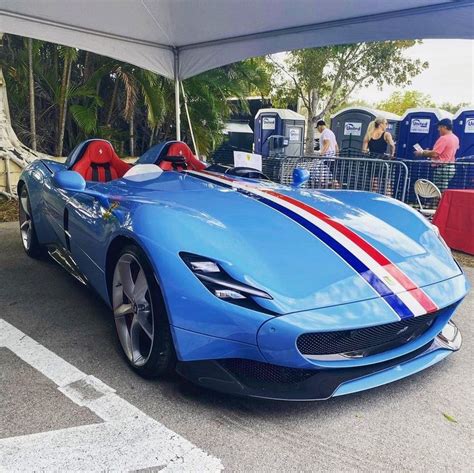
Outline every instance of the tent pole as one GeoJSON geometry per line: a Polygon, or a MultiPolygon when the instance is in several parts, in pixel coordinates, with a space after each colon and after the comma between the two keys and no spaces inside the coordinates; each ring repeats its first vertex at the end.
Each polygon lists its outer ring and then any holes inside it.
{"type": "Polygon", "coordinates": [[[190,132],[193,144],[196,157],[200,158],[199,157],[199,153],[193,130],[192,123],[190,117],[188,106],[187,99],[184,89],[183,83],[182,81],[180,82],[182,95],[183,96],[184,106],[186,114],[190,132]]]}
{"type": "Polygon", "coordinates": [[[177,50],[175,48],[174,53],[174,73],[175,95],[175,106],[176,128],[176,140],[181,142],[181,132],[180,111],[180,87],[179,82],[180,84],[179,77],[179,55],[177,50]]]}

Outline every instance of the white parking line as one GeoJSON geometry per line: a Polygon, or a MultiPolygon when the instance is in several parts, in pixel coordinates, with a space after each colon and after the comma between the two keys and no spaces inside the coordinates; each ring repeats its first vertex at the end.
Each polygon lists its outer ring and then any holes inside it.
{"type": "Polygon", "coordinates": [[[78,405],[86,407],[103,420],[103,423],[8,438],[0,441],[0,471],[68,471],[72,470],[91,471],[124,471],[150,469],[162,471],[214,472],[223,470],[221,461],[200,449],[187,440],[150,417],[117,395],[113,389],[95,377],[87,375],[26,335],[4,320],[0,318],[0,347],[7,347],[20,358],[54,382],[62,393],[78,405]]]}

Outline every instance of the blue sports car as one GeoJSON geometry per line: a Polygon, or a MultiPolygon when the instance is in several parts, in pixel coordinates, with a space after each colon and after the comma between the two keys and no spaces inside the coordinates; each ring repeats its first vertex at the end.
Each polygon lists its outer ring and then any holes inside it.
{"type": "Polygon", "coordinates": [[[33,162],[22,174],[19,182],[21,239],[28,255],[35,257],[46,251],[80,281],[95,289],[113,311],[118,337],[129,365],[144,377],[157,377],[173,371],[202,386],[229,393],[265,398],[292,400],[316,400],[356,392],[395,381],[429,367],[460,348],[462,338],[451,318],[468,290],[467,280],[434,226],[407,205],[376,193],[337,190],[311,191],[298,186],[304,176],[297,170],[293,187],[272,183],[257,171],[241,168],[205,167],[183,142],[168,142],[150,149],[132,167],[119,159],[108,141],[90,140],[80,144],[63,164],[44,159],[33,162]]]}

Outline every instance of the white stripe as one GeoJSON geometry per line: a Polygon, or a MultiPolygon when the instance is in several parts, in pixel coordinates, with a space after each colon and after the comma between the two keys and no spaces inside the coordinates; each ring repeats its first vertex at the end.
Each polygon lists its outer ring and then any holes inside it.
{"type": "Polygon", "coordinates": [[[2,319],[0,319],[0,347],[6,347],[57,385],[59,390],[76,404],[86,407],[103,420],[102,423],[8,438],[0,439],[0,471],[16,472],[35,471],[133,471],[146,469],[150,471],[217,472],[223,469],[220,460],[209,455],[187,440],[147,415],[117,395],[114,389],[92,376],[88,376],[2,319]]]}
{"type": "MultiPolygon", "coordinates": [[[[413,295],[408,291],[373,258],[355,243],[339,231],[327,223],[316,216],[285,200],[264,192],[253,186],[226,180],[214,175],[212,177],[205,173],[205,176],[238,189],[247,190],[259,196],[263,197],[287,208],[315,225],[328,234],[350,251],[355,256],[361,261],[382,281],[394,292],[412,312],[416,316],[426,314],[426,311],[413,295]]],[[[188,172],[197,176],[202,174],[190,171],[188,172]]]]}

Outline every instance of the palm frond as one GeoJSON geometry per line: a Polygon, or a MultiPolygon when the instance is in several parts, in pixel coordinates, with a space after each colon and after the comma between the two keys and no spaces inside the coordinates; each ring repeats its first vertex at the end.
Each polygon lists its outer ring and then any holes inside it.
{"type": "Polygon", "coordinates": [[[80,128],[87,134],[91,134],[96,132],[97,128],[97,109],[92,106],[85,106],[76,104],[70,106],[69,110],[74,120],[80,128]]]}

